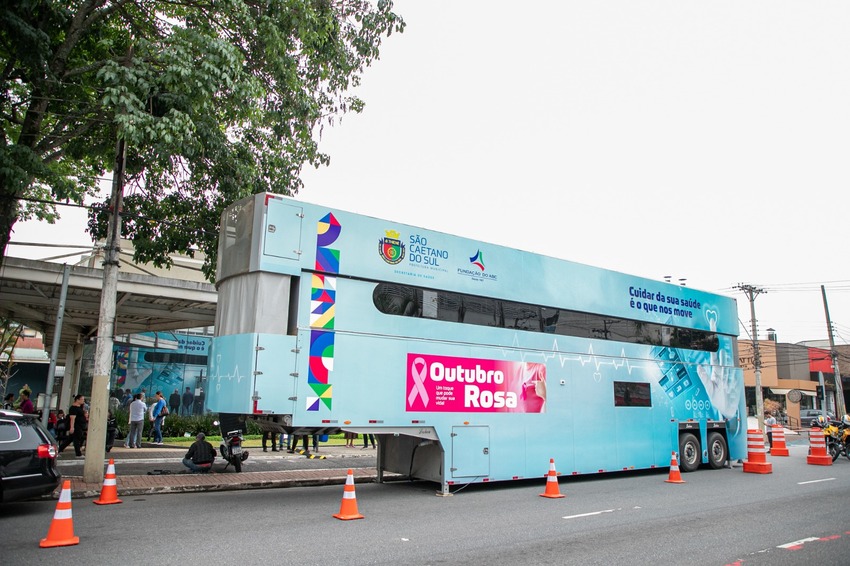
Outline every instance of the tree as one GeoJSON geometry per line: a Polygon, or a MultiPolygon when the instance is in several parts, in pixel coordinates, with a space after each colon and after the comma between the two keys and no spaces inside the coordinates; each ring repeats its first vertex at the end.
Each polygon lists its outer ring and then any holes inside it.
{"type": "MultiPolygon", "coordinates": [[[[97,193],[99,183],[115,161],[117,139],[125,140],[127,162],[122,235],[135,240],[136,261],[149,261],[160,267],[171,265],[167,253],[203,251],[208,257],[203,271],[211,280],[214,274],[217,226],[222,209],[235,200],[262,191],[293,195],[301,186],[300,173],[304,165],[325,166],[330,158],[319,151],[316,139],[322,128],[349,112],[361,112],[364,103],[351,93],[367,67],[378,58],[382,38],[405,28],[389,0],[158,0],[10,0],[0,7],[0,57],[2,61],[0,112],[3,128],[0,140],[0,263],[16,220],[36,218],[52,222],[59,216],[52,201],[65,200],[80,204],[97,193]]],[[[106,236],[108,204],[102,203],[90,213],[89,230],[94,239],[106,236]]]]}
{"type": "Polygon", "coordinates": [[[781,403],[772,399],[764,399],[764,411],[767,413],[776,414],[782,407],[781,403]]]}

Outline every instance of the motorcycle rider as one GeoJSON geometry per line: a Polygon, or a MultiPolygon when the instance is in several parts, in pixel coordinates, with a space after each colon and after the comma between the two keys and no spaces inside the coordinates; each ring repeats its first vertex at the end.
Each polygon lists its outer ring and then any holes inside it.
{"type": "Polygon", "coordinates": [[[828,426],[830,421],[829,418],[823,415],[819,415],[812,423],[812,428],[819,428],[823,430],[828,426]]]}
{"type": "Polygon", "coordinates": [[[196,434],[196,440],[190,447],[186,455],[182,461],[183,465],[187,467],[191,473],[205,473],[209,471],[215,459],[216,452],[212,445],[206,441],[204,432],[196,434]]]}

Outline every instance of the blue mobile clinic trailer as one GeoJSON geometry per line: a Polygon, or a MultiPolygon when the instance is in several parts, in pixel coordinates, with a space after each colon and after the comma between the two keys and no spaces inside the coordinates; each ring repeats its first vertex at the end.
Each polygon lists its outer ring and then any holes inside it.
{"type": "Polygon", "coordinates": [[[743,374],[737,363],[737,307],[732,298],[294,200],[271,194],[258,194],[231,205],[222,216],[217,278],[219,296],[215,335],[210,351],[208,408],[229,417],[253,418],[270,430],[304,433],[346,431],[377,434],[379,476],[388,471],[439,483],[444,494],[452,485],[544,476],[553,457],[561,474],[584,474],[671,466],[671,452],[678,452],[681,470],[689,472],[703,463],[719,469],[730,459],[744,458],[746,419],[743,374]]]}

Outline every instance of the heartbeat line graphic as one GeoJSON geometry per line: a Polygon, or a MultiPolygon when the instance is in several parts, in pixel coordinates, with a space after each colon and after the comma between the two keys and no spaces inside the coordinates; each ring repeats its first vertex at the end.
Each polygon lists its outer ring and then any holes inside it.
{"type": "Polygon", "coordinates": [[[557,359],[562,369],[568,364],[577,363],[583,367],[592,363],[597,374],[604,367],[609,367],[616,371],[624,368],[629,376],[636,370],[651,369],[657,367],[653,364],[637,363],[625,354],[625,350],[621,349],[619,356],[601,355],[595,354],[592,343],[588,347],[587,354],[572,352],[562,352],[556,338],[553,342],[553,346],[550,351],[532,351],[524,349],[519,343],[518,336],[515,335],[512,344],[513,350],[502,349],[503,357],[508,358],[511,352],[519,352],[521,361],[525,362],[529,359],[542,359],[544,363],[548,362],[553,359],[557,359]]]}
{"type": "Polygon", "coordinates": [[[233,373],[227,374],[221,374],[221,356],[219,353],[216,357],[215,375],[211,375],[210,379],[216,382],[216,391],[220,390],[222,380],[224,379],[231,382],[236,379],[238,385],[247,376],[240,374],[237,363],[234,367],[233,373]]]}

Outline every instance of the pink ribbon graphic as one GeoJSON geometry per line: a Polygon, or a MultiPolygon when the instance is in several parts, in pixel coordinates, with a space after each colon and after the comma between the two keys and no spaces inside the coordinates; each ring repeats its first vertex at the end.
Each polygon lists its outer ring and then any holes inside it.
{"type": "Polygon", "coordinates": [[[427,364],[422,357],[418,357],[411,363],[411,375],[414,382],[413,387],[408,397],[408,406],[411,408],[417,397],[421,397],[424,407],[427,408],[429,401],[428,393],[424,385],[426,376],[427,364]]]}

